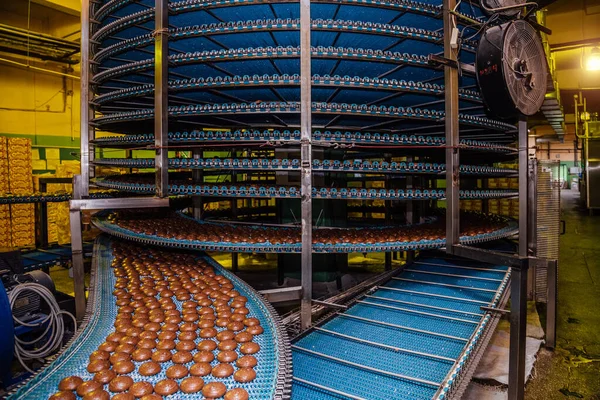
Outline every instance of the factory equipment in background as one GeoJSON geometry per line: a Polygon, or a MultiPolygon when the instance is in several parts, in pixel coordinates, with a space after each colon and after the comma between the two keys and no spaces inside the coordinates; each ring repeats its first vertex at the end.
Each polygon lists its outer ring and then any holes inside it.
{"type": "Polygon", "coordinates": [[[595,209],[600,209],[600,122],[594,120],[588,111],[585,99],[575,96],[575,126],[576,128],[575,133],[578,141],[581,141],[581,175],[579,188],[581,197],[585,206],[589,211],[590,215],[593,215],[595,209]]]}

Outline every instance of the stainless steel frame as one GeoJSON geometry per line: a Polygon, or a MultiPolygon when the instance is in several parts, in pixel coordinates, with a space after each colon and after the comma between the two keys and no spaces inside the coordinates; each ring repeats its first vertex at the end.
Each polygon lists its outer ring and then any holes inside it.
{"type": "Polygon", "coordinates": [[[94,153],[90,151],[90,140],[94,139],[93,129],[90,125],[90,119],[94,111],[90,108],[91,94],[89,89],[90,77],[90,0],[82,0],[81,17],[81,49],[80,96],[80,105],[81,111],[80,129],[81,185],[80,191],[82,196],[88,196],[89,192],[89,186],[90,176],[90,167],[94,157],[94,153]]]}
{"type": "Polygon", "coordinates": [[[168,59],[169,55],[168,46],[169,11],[168,4],[168,0],[155,0],[155,29],[154,33],[155,43],[155,66],[154,70],[155,82],[155,92],[154,99],[155,111],[154,124],[156,153],[155,154],[156,186],[156,195],[159,197],[168,197],[168,150],[166,147],[168,144],[168,59]]]}
{"type": "Polygon", "coordinates": [[[166,149],[168,137],[168,119],[167,115],[168,99],[167,85],[168,81],[168,0],[155,0],[155,77],[155,137],[156,155],[155,159],[157,198],[88,199],[90,178],[94,176],[93,162],[94,158],[94,151],[90,144],[96,134],[90,123],[95,114],[91,107],[90,76],[90,7],[92,3],[88,0],[82,0],[81,26],[81,174],[73,178],[73,198],[70,202],[70,221],[76,314],[77,319],[81,321],[85,315],[86,304],[85,295],[83,249],[81,222],[81,210],[88,210],[160,207],[168,207],[168,153],[166,149]]]}
{"type": "Polygon", "coordinates": [[[301,213],[302,235],[301,274],[302,293],[301,306],[301,329],[307,329],[312,323],[312,220],[312,163],[311,118],[311,77],[310,10],[310,0],[300,0],[300,34],[301,60],[301,213]]]}
{"type": "MultiPolygon", "coordinates": [[[[458,89],[458,69],[447,64],[444,68],[445,82],[445,108],[446,164],[446,247],[448,253],[452,253],[453,246],[459,244],[460,233],[459,202],[459,133],[459,112],[458,89]]],[[[457,51],[451,47],[452,31],[456,25],[456,16],[450,12],[456,8],[456,0],[444,0],[443,6],[444,36],[444,56],[448,61],[457,63],[457,51]]]]}

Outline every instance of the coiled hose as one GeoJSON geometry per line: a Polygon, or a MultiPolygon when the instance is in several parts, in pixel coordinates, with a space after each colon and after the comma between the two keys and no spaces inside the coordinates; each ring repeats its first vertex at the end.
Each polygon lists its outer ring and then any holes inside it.
{"type": "Polygon", "coordinates": [[[74,331],[77,331],[77,322],[74,316],[67,311],[61,310],[54,296],[50,290],[41,284],[30,282],[20,284],[12,289],[8,294],[9,302],[12,311],[15,303],[20,294],[28,292],[32,292],[38,295],[48,304],[50,311],[48,316],[41,321],[37,321],[34,323],[29,323],[19,319],[13,313],[13,318],[15,326],[20,325],[30,327],[39,327],[46,323],[46,328],[40,336],[31,341],[26,341],[19,338],[15,335],[15,354],[23,368],[31,373],[35,372],[24,363],[28,360],[36,360],[43,359],[51,355],[60,348],[65,331],[62,314],[67,315],[73,319],[74,325],[74,331]],[[26,348],[44,339],[49,332],[49,339],[42,346],[31,349],[26,348]]]}

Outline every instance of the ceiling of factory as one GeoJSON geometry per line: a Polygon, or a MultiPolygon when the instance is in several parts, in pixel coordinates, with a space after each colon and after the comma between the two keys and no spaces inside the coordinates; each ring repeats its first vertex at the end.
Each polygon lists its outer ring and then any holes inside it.
{"type": "Polygon", "coordinates": [[[548,39],[556,61],[557,80],[561,91],[562,103],[566,114],[573,113],[573,96],[581,90],[588,103],[588,109],[592,112],[600,112],[600,71],[589,71],[585,69],[586,60],[595,46],[600,47],[600,0],[560,0],[547,6],[547,26],[553,31],[548,39]]]}
{"type": "Polygon", "coordinates": [[[19,61],[27,60],[40,62],[55,66],[63,67],[76,66],[79,62],[79,55],[80,21],[79,16],[80,0],[17,0],[15,1],[0,1],[0,58],[8,58],[19,61]]]}

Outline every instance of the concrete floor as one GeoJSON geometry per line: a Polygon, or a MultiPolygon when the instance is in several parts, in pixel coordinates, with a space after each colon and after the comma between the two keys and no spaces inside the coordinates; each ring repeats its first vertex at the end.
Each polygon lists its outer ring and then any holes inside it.
{"type": "Polygon", "coordinates": [[[557,335],[557,346],[554,352],[543,350],[539,353],[532,379],[526,386],[526,400],[544,400],[578,398],[600,400],[600,216],[590,217],[580,204],[579,193],[564,189],[562,193],[562,219],[566,220],[567,233],[561,237],[560,246],[558,282],[559,281],[557,335]]]}

